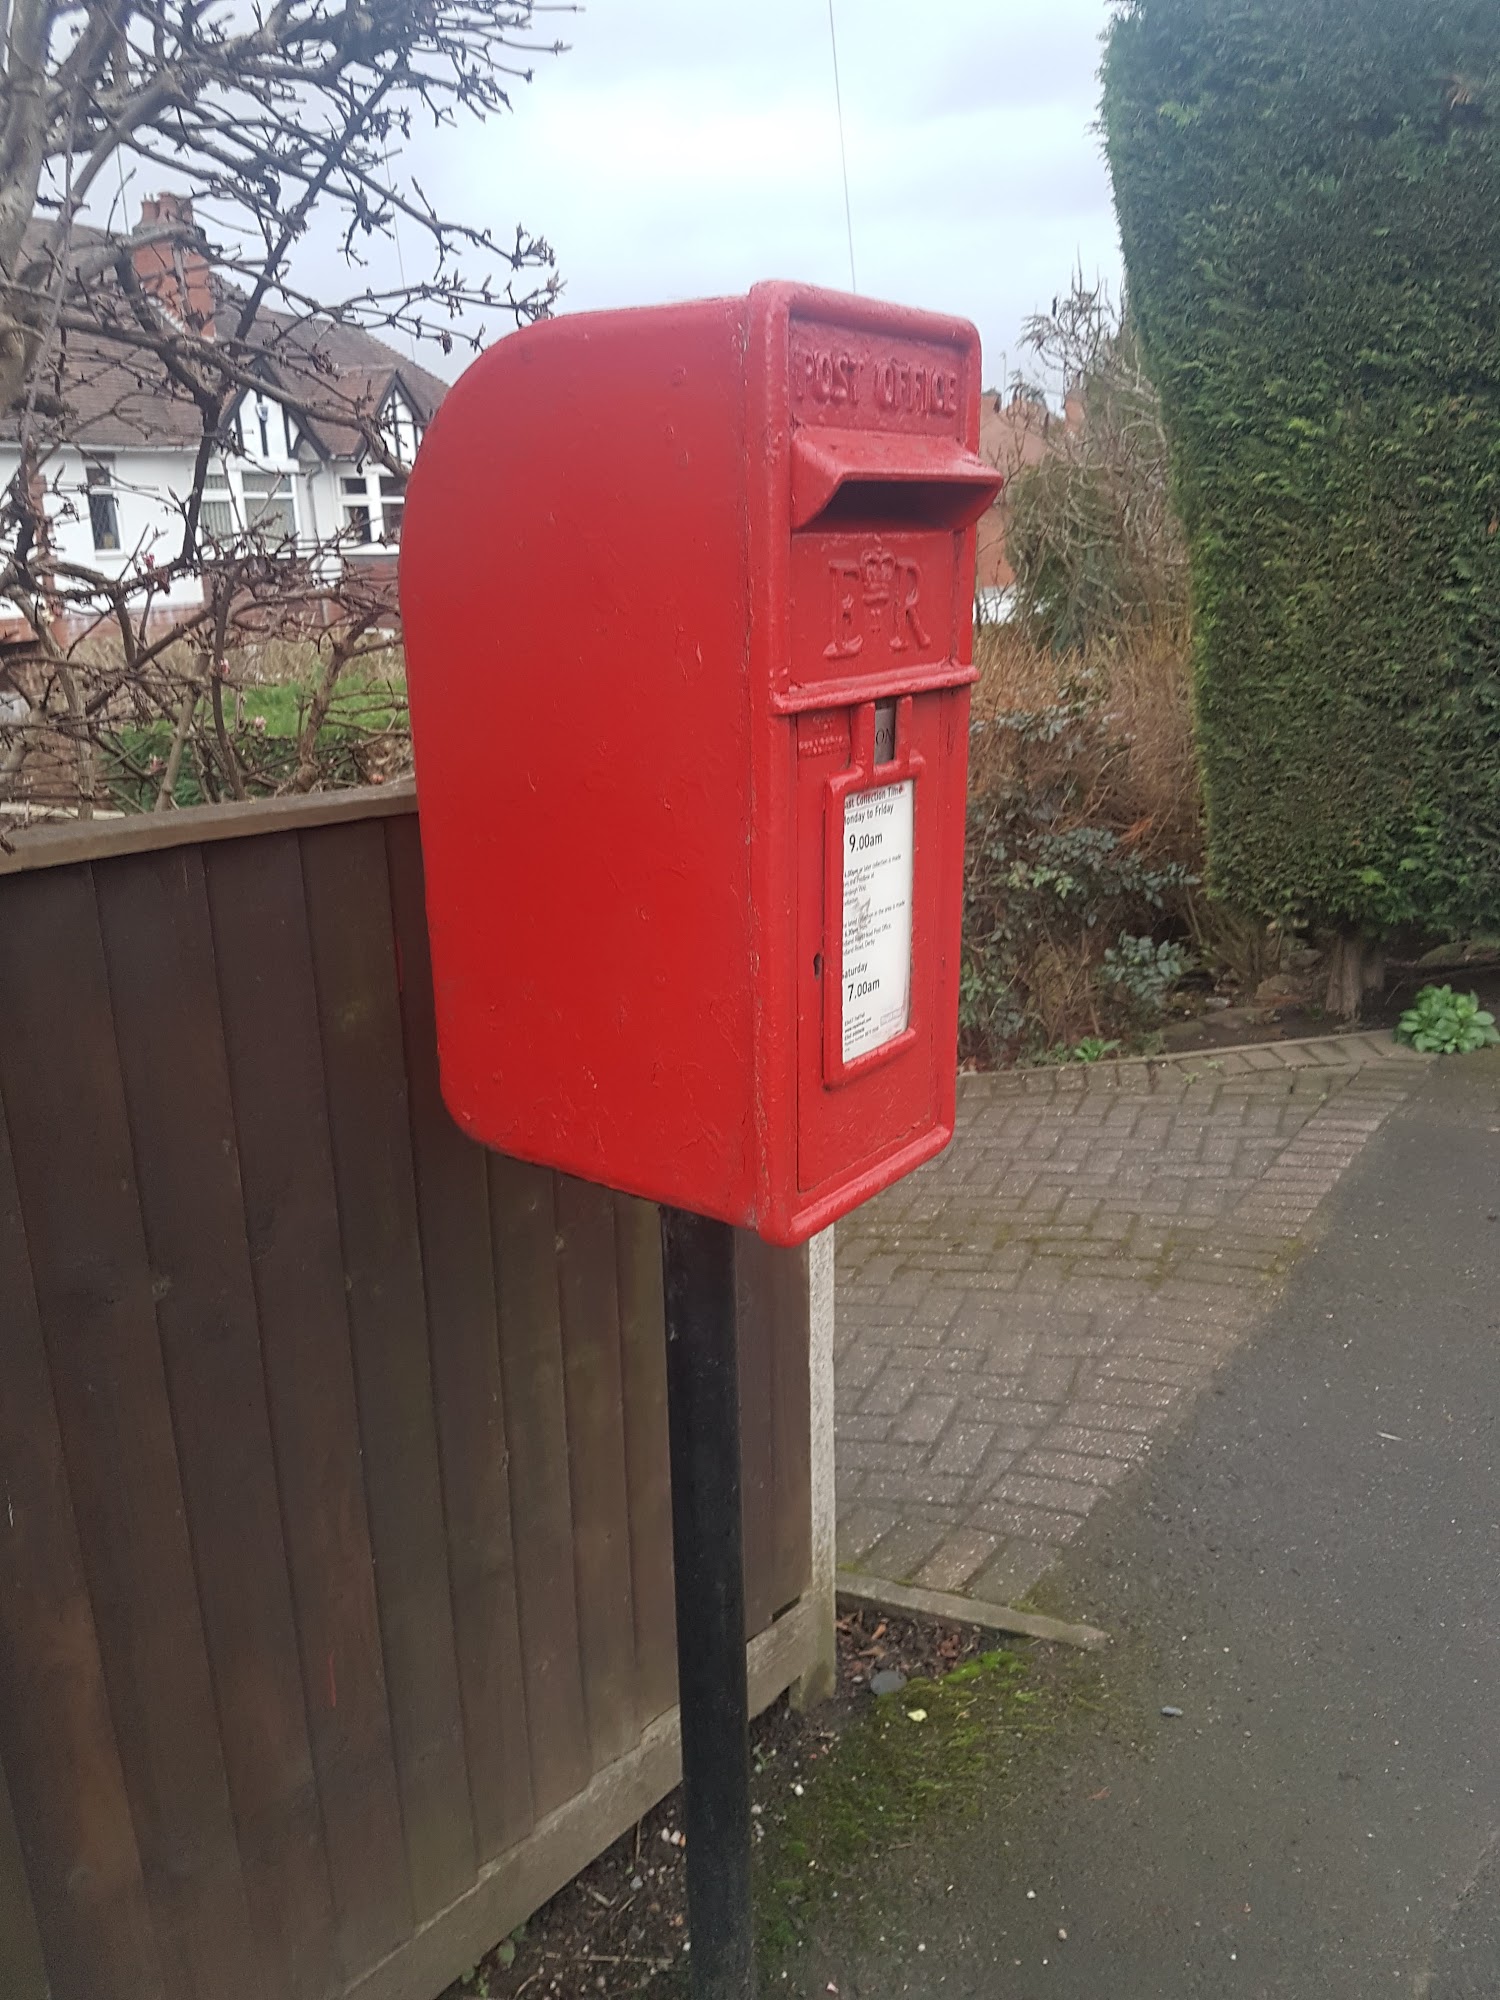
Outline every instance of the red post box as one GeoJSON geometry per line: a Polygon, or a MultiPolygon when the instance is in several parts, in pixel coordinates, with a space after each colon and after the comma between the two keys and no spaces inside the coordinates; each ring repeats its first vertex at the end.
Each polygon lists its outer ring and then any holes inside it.
{"type": "Polygon", "coordinates": [[[979,347],[967,323],[773,283],[738,299],[559,319],[518,332],[487,352],[450,392],[424,442],[406,500],[401,580],[444,1095],[460,1125],[496,1149],[795,1243],[941,1150],[952,1133],[976,522],[1001,482],[977,456],[979,347]]]}

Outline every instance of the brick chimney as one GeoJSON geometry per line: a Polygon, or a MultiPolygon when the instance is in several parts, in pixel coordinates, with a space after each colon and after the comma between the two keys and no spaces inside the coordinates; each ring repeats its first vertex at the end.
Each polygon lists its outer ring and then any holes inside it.
{"type": "MultiPolygon", "coordinates": [[[[136,248],[132,256],[136,275],[144,290],[179,324],[208,339],[215,338],[214,302],[209,263],[198,242],[185,240],[185,236],[155,241],[136,248]]],[[[192,199],[166,192],[142,202],[141,222],[144,227],[156,223],[180,223],[185,233],[195,230],[192,199]]]]}

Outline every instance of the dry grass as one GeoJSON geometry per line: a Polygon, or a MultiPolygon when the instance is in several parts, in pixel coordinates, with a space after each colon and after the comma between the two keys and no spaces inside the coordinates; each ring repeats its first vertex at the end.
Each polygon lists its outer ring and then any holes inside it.
{"type": "Polygon", "coordinates": [[[1148,1025],[1147,1014],[1100,974],[1107,953],[1123,936],[1202,939],[1201,899],[1182,879],[1201,877],[1203,862],[1202,800],[1193,745],[1185,631],[1135,632],[1108,646],[1059,656],[1013,627],[986,630],[980,640],[970,792],[964,1052],[983,1060],[1074,1045],[1088,1037],[1126,1038],[1148,1025]]]}
{"type": "Polygon", "coordinates": [[[1023,747],[1011,732],[976,732],[972,788],[977,792],[1010,775],[1023,775],[1030,789],[1067,787],[1075,794],[1068,814],[1075,824],[1107,827],[1126,844],[1153,861],[1177,861],[1199,872],[1203,857],[1202,794],[1193,743],[1187,633],[1179,630],[1131,633],[1115,645],[1060,656],[1028,640],[1015,626],[986,627],[979,636],[976,656],[982,674],[973,699],[975,719],[987,721],[1004,714],[1039,713],[1074,703],[1087,709],[1100,723],[1084,749],[1074,734],[1058,737],[1056,757],[1035,741],[1023,747]],[[1023,759],[1024,774],[1013,769],[1023,759]]]}

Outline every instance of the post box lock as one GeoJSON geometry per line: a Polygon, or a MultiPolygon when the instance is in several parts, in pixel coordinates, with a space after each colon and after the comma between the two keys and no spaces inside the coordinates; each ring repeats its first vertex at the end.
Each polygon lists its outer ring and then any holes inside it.
{"type": "Polygon", "coordinates": [[[425,440],[407,495],[401,579],[444,1094],[461,1125],[499,1149],[795,1243],[942,1148],[953,1125],[975,524],[1001,482],[977,456],[979,343],[965,323],[796,287],[766,284],[742,299],[548,321],[499,342],[451,391],[425,440]]]}

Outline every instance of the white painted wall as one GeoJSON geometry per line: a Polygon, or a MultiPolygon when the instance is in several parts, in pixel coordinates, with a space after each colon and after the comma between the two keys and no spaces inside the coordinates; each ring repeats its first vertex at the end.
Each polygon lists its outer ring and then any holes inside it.
{"type": "MultiPolygon", "coordinates": [[[[192,459],[186,453],[138,450],[84,453],[70,447],[49,457],[42,471],[56,557],[114,577],[136,567],[144,555],[160,566],[175,559],[181,548],[182,518],[173,496],[184,494],[191,478],[192,459]],[[97,460],[110,466],[119,544],[116,550],[96,549],[85,484],[85,464],[97,460]]],[[[202,600],[198,585],[192,580],[177,585],[161,602],[172,607],[192,606],[202,600]]],[[[0,482],[8,484],[20,466],[15,447],[0,445],[0,482]]]]}
{"type": "MultiPolygon", "coordinates": [[[[223,533],[254,518],[258,500],[246,488],[246,477],[288,481],[298,544],[308,549],[350,530],[356,519],[366,522],[369,540],[352,537],[346,547],[351,560],[387,558],[394,552],[403,496],[383,468],[346,459],[323,461],[298,448],[296,426],[278,402],[252,391],[243,398],[236,415],[243,451],[214,464],[205,491],[205,526],[223,533]]],[[[43,474],[55,553],[60,561],[114,576],[137,571],[144,560],[163,567],[176,559],[182,543],[182,506],[192,481],[194,453],[188,450],[66,448],[48,458],[43,474]],[[88,467],[105,470],[119,546],[99,546],[90,509],[88,467]]],[[[384,414],[393,447],[410,463],[420,435],[414,414],[395,396],[384,414]]],[[[199,583],[191,578],[178,581],[158,602],[163,609],[190,608],[203,600],[199,583]]],[[[0,445],[0,482],[8,483],[20,465],[16,447],[0,445]]]]}
{"type": "MultiPolygon", "coordinates": [[[[163,567],[178,558],[182,541],[182,504],[193,479],[192,453],[127,449],[84,453],[68,447],[47,459],[43,475],[54,550],[59,560],[115,577],[137,570],[144,559],[163,567]],[[113,550],[96,546],[84,470],[91,463],[108,467],[119,546],[113,550]]],[[[308,548],[331,536],[341,525],[341,478],[349,476],[367,477],[349,461],[303,465],[283,458],[279,463],[248,455],[224,467],[237,518],[244,521],[246,503],[242,485],[245,469],[283,472],[290,478],[299,544],[308,548]]],[[[158,600],[162,608],[187,609],[203,601],[200,586],[194,578],[184,578],[158,600]]],[[[19,468],[19,455],[14,447],[0,446],[0,485],[8,484],[19,468]]],[[[367,473],[379,508],[378,472],[367,473]]],[[[392,548],[376,544],[370,553],[388,555],[392,548]]],[[[206,497],[212,498],[223,488],[212,486],[206,497]]]]}

